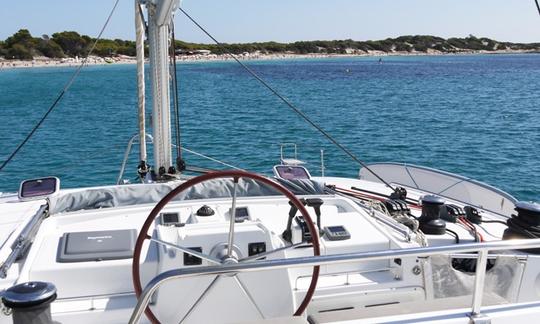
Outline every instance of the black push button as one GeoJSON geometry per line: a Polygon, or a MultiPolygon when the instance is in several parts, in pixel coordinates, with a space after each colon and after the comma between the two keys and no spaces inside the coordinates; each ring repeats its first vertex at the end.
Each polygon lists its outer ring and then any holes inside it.
{"type": "Polygon", "coordinates": [[[249,243],[248,246],[248,255],[251,256],[266,252],[266,246],[265,242],[257,242],[253,243],[249,243]]]}
{"type": "MultiPolygon", "coordinates": [[[[184,253],[184,265],[188,266],[195,265],[201,265],[202,263],[202,259],[198,257],[194,256],[190,254],[184,253]]],[[[202,248],[200,247],[190,247],[189,249],[199,252],[202,252],[202,248]]]]}

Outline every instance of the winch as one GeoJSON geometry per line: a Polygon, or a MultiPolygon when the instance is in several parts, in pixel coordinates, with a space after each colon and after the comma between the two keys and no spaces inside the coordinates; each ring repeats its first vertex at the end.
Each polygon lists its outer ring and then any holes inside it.
{"type": "Polygon", "coordinates": [[[427,195],[422,198],[422,212],[421,216],[418,220],[420,224],[420,230],[426,234],[437,235],[442,235],[446,233],[446,222],[440,218],[441,208],[445,202],[443,198],[433,195],[427,195]]]}
{"type": "MultiPolygon", "coordinates": [[[[517,215],[513,215],[507,222],[508,227],[504,232],[503,239],[512,239],[535,238],[540,238],[540,204],[532,202],[519,202],[515,204],[515,210],[517,211],[517,215]]],[[[534,253],[539,253],[540,251],[535,250],[534,253]]]]}

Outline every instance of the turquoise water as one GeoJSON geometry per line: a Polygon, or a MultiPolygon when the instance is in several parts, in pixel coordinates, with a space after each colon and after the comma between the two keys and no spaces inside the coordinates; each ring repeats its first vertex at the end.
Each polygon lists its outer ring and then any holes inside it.
{"type": "MultiPolygon", "coordinates": [[[[422,165],[468,176],[498,187],[523,200],[540,200],[540,164],[538,160],[540,145],[540,55],[486,55],[482,56],[386,57],[382,65],[377,58],[318,59],[248,62],[250,66],[335,137],[366,162],[396,161],[422,165]]],[[[299,146],[300,158],[307,161],[312,174],[319,175],[319,149],[325,149],[326,175],[357,176],[358,166],[300,119],[276,98],[272,96],[233,62],[211,62],[207,63],[180,63],[178,67],[181,110],[182,142],[186,147],[249,170],[269,173],[279,159],[279,142],[296,142],[299,146]]],[[[50,175],[59,176],[64,187],[110,184],[115,182],[127,142],[137,130],[136,78],[134,65],[98,66],[85,68],[70,91],[42,127],[9,165],[0,174],[0,191],[15,191],[21,179],[50,175]]],[[[0,126],[0,160],[4,160],[47,109],[73,72],[73,68],[36,68],[28,69],[0,70],[0,108],[2,115],[0,126]]],[[[186,153],[187,164],[212,168],[221,166],[186,153]]],[[[137,150],[134,151],[125,177],[134,178],[137,160],[137,150]]]]}

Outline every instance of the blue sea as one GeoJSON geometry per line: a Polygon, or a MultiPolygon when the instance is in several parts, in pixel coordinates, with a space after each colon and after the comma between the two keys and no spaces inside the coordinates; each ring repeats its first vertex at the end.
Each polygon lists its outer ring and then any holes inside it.
{"type": "MultiPolygon", "coordinates": [[[[384,57],[381,65],[376,58],[302,59],[270,61],[251,61],[247,64],[366,163],[392,161],[422,165],[468,176],[500,188],[522,200],[540,200],[540,55],[461,55],[448,56],[384,57]]],[[[320,149],[324,150],[327,175],[356,177],[359,167],[233,62],[178,63],[181,136],[182,144],[187,148],[245,169],[270,174],[272,166],[279,161],[280,143],[298,143],[299,158],[306,161],[313,175],[320,174],[320,149]]],[[[90,186],[115,183],[128,140],[137,132],[137,102],[135,65],[86,66],[62,101],[28,143],[0,174],[0,192],[16,191],[22,179],[52,175],[60,177],[63,187],[90,186]]],[[[5,160],[49,107],[73,73],[75,68],[0,69],[0,161],[5,160]]],[[[212,168],[223,168],[218,164],[185,152],[188,165],[212,168]]],[[[136,178],[137,147],[130,157],[125,178],[136,178]]]]}

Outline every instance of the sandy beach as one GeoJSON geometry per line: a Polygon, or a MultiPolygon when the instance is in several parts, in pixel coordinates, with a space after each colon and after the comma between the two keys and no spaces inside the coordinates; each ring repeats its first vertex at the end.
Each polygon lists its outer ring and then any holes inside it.
{"type": "MultiPolygon", "coordinates": [[[[463,51],[450,53],[433,50],[429,50],[426,52],[394,52],[372,51],[348,54],[300,54],[284,53],[276,54],[246,53],[235,55],[242,60],[273,60],[296,59],[331,58],[375,57],[398,56],[415,56],[438,55],[463,55],[486,54],[513,54],[538,53],[534,51],[516,50],[482,51],[463,51]]],[[[73,67],[78,66],[83,62],[84,58],[71,58],[53,59],[45,57],[37,57],[32,60],[7,60],[0,57],[0,69],[22,68],[43,67],[73,67]]],[[[136,64],[135,57],[119,55],[119,56],[103,58],[96,56],[91,56],[86,60],[86,65],[97,65],[136,64]]],[[[219,55],[215,54],[197,54],[195,55],[180,55],[176,56],[177,62],[193,62],[216,61],[229,61],[234,59],[226,54],[219,55]]]]}

